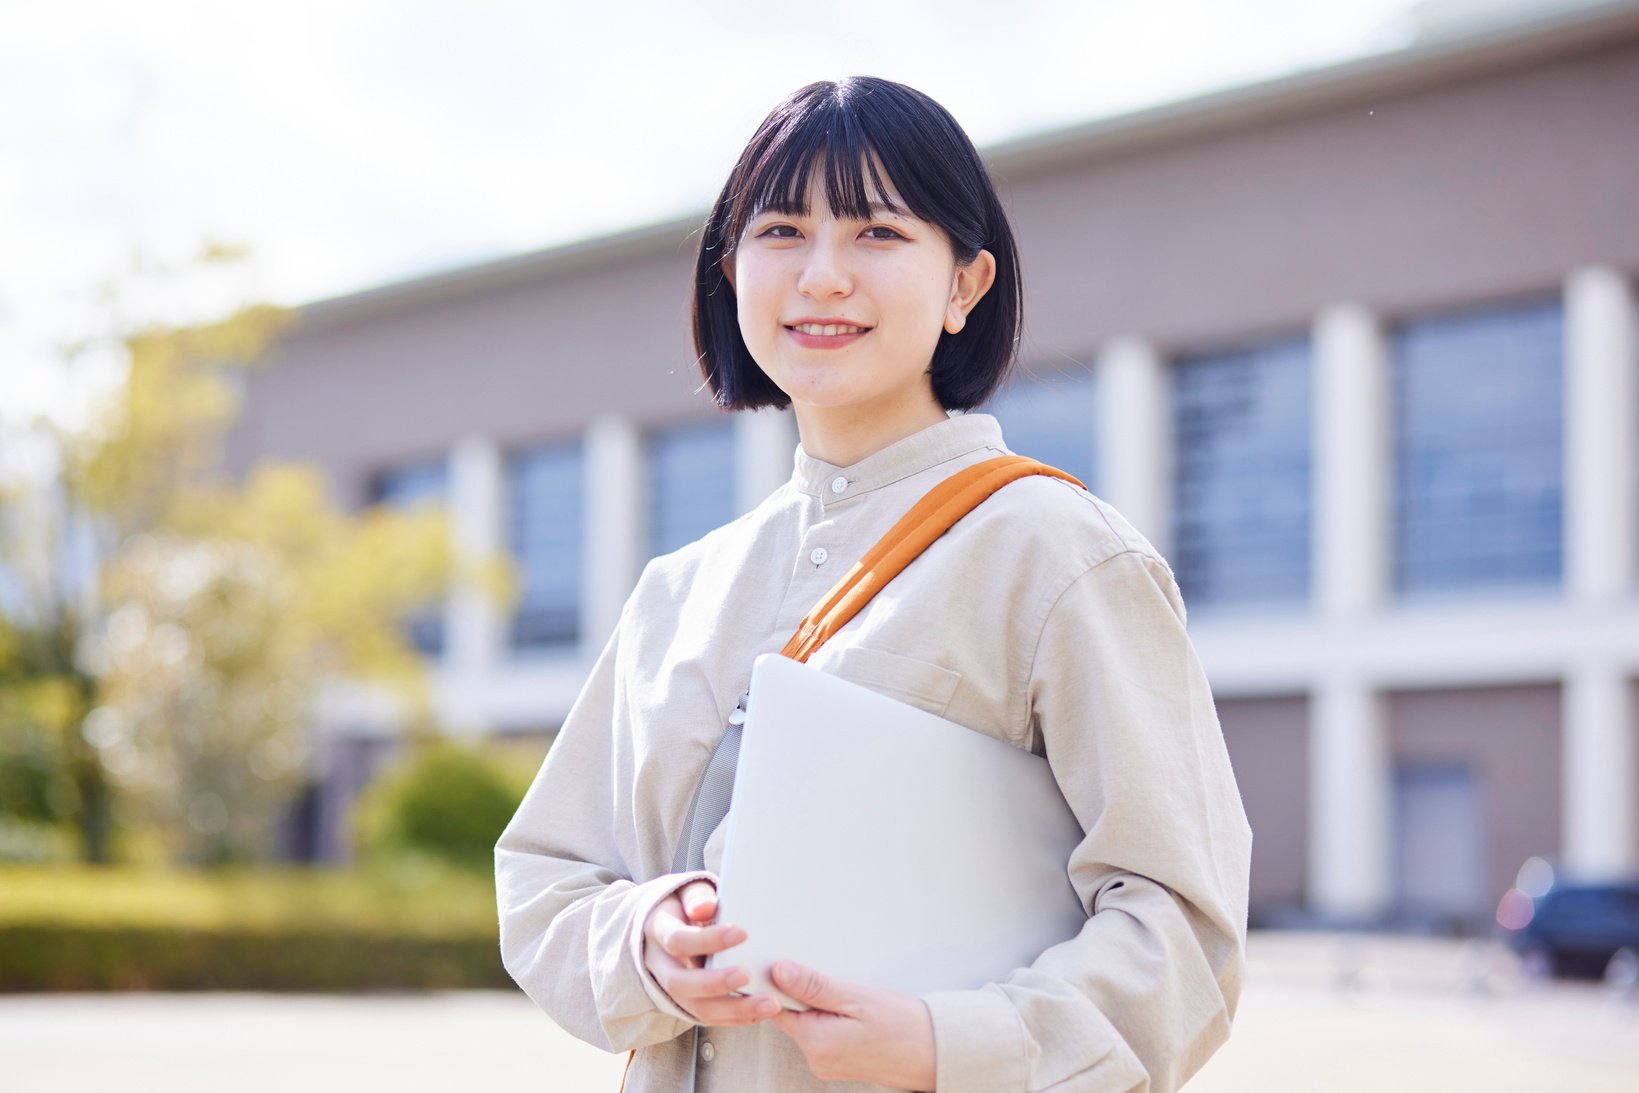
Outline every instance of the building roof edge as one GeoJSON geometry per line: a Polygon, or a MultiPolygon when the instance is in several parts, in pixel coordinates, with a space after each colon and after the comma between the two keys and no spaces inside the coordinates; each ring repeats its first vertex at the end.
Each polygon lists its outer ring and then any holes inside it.
{"type": "Polygon", "coordinates": [[[456,267],[306,303],[296,307],[299,328],[306,330],[328,327],[359,318],[426,304],[439,299],[502,287],[548,276],[558,275],[624,258],[650,254],[681,247],[703,222],[703,213],[651,223],[609,234],[598,235],[474,264],[456,267]]]}
{"type": "Polygon", "coordinates": [[[1017,138],[987,148],[984,153],[993,170],[1009,178],[1025,177],[1070,163],[1083,163],[1195,137],[1323,111],[1496,73],[1639,39],[1639,0],[1615,1],[1493,26],[1458,38],[1441,38],[1364,55],[1355,58],[1017,138]]]}

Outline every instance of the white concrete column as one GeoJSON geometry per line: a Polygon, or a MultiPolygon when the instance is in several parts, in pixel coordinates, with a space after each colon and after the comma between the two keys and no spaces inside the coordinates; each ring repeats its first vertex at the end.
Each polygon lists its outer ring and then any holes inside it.
{"type": "Polygon", "coordinates": [[[1639,361],[1639,313],[1632,287],[1620,271],[1599,266],[1575,270],[1565,284],[1565,581],[1568,594],[1586,603],[1609,602],[1633,594],[1639,529],[1639,361]]]}
{"type": "Polygon", "coordinates": [[[633,422],[615,415],[595,419],[586,432],[586,519],[583,544],[582,650],[592,656],[603,647],[618,621],[619,614],[640,573],[646,556],[646,492],[643,435],[633,422]]]}
{"type": "Polygon", "coordinates": [[[1173,532],[1172,496],[1173,440],[1172,404],[1169,369],[1154,346],[1138,338],[1126,337],[1111,341],[1100,353],[1096,367],[1097,396],[1099,491],[1162,555],[1171,555],[1173,532]]]}
{"type": "MultiPolygon", "coordinates": [[[[1390,570],[1388,508],[1392,467],[1387,348],[1377,318],[1357,305],[1335,305],[1316,319],[1314,334],[1315,381],[1312,444],[1312,569],[1317,610],[1333,617],[1367,612],[1378,606],[1386,595],[1390,570]]],[[[1384,699],[1364,680],[1343,674],[1318,679],[1310,704],[1310,807],[1309,878],[1311,906],[1322,915],[1347,919],[1375,918],[1392,903],[1392,770],[1384,699]]]]}
{"type": "Polygon", "coordinates": [[[491,670],[502,657],[506,621],[499,606],[472,577],[473,566],[504,553],[502,502],[505,472],[499,447],[486,437],[468,437],[455,444],[449,456],[449,508],[453,552],[458,570],[467,576],[458,579],[445,609],[446,668],[460,676],[478,676],[491,670]]]}
{"type": "Polygon", "coordinates": [[[1336,677],[1319,680],[1310,702],[1309,841],[1309,899],[1312,909],[1326,916],[1353,919],[1374,917],[1389,908],[1392,897],[1391,842],[1392,775],[1384,700],[1362,680],[1336,677]]]}
{"type": "Polygon", "coordinates": [[[1563,858],[1568,871],[1578,877],[1600,879],[1630,876],[1639,868],[1639,780],[1638,725],[1631,686],[1615,663],[1581,663],[1571,667],[1563,688],[1563,858]]]}
{"type": "Polygon", "coordinates": [[[1389,362],[1385,337],[1377,318],[1361,306],[1342,304],[1329,307],[1317,318],[1314,329],[1314,411],[1312,417],[1312,570],[1317,610],[1333,617],[1359,614],[1374,609],[1388,594],[1392,569],[1390,518],[1393,466],[1389,362]]]}
{"type": "Polygon", "coordinates": [[[798,440],[794,415],[789,411],[777,412],[771,409],[737,412],[733,419],[736,475],[735,492],[736,514],[742,514],[754,508],[792,476],[794,453],[798,440]]]}

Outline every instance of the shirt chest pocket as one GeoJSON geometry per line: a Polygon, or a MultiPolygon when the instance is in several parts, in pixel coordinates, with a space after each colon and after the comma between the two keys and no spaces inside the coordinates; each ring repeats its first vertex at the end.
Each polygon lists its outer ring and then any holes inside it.
{"type": "Polygon", "coordinates": [[[935,664],[874,648],[856,646],[838,649],[823,665],[826,671],[876,692],[896,699],[938,715],[944,714],[962,678],[960,673],[935,664]]]}

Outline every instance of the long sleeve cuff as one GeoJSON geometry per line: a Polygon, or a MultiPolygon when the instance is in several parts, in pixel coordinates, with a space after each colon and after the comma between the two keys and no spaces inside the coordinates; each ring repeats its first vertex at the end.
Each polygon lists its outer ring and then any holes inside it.
{"type": "Polygon", "coordinates": [[[1029,1041],[1018,1011],[1002,991],[989,987],[973,990],[937,992],[922,996],[933,1020],[936,1057],[936,1088],[939,1093],[988,1093],[995,1090],[1023,1090],[1027,1088],[1029,1041]]]}
{"type": "Polygon", "coordinates": [[[679,1007],[660,985],[649,969],[644,958],[645,935],[644,928],[649,916],[658,904],[690,883],[702,879],[717,883],[717,877],[707,870],[665,875],[639,887],[653,888],[653,892],[645,902],[639,905],[638,913],[634,915],[628,941],[629,951],[637,969],[645,991],[658,1010],[671,1017],[693,1025],[697,1023],[693,1017],[679,1007]]]}

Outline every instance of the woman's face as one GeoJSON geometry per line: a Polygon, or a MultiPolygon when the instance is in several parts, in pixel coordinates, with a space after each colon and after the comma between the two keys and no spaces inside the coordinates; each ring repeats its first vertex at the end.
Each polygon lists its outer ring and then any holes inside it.
{"type": "MultiPolygon", "coordinates": [[[[817,170],[808,191],[808,216],[765,211],[753,217],[737,246],[729,274],[737,296],[739,326],[746,345],[761,369],[791,400],[800,414],[807,407],[883,414],[906,406],[937,406],[928,370],[942,330],[960,331],[968,312],[994,279],[994,261],[986,251],[966,266],[958,266],[947,236],[937,225],[877,208],[869,219],[838,218],[830,209],[817,170]]],[[[896,205],[904,205],[890,185],[886,190],[896,205]]]]}

